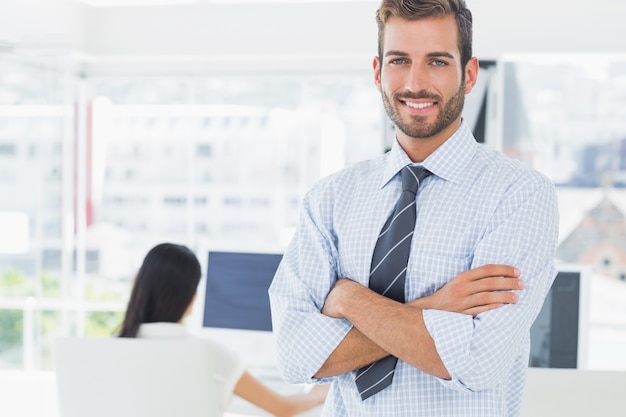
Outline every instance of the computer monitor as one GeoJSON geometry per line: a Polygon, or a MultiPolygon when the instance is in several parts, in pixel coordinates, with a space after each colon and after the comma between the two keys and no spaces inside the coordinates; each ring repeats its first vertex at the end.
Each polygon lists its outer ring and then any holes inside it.
{"type": "Polygon", "coordinates": [[[578,265],[558,265],[558,272],[541,310],[531,329],[531,348],[529,362],[529,367],[552,368],[572,368],[585,369],[587,362],[587,347],[588,305],[590,270],[588,266],[578,265]]]}
{"type": "Polygon", "coordinates": [[[192,316],[193,332],[201,337],[207,337],[216,340],[238,354],[250,369],[260,372],[264,369],[274,369],[276,365],[275,342],[273,338],[268,290],[282,257],[282,253],[278,251],[240,250],[221,250],[211,249],[198,252],[198,257],[201,261],[203,276],[199,285],[197,299],[192,316]]]}
{"type": "Polygon", "coordinates": [[[231,252],[209,251],[208,257],[204,298],[203,320],[202,327],[212,327],[247,330],[272,331],[268,290],[282,257],[282,254],[265,253],[231,252]]]}

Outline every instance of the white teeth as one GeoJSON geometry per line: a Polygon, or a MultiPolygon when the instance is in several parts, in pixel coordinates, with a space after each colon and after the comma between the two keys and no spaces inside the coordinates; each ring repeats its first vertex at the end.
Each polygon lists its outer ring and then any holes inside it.
{"type": "Polygon", "coordinates": [[[408,102],[409,101],[405,102],[406,105],[412,108],[419,109],[423,109],[432,106],[433,104],[432,102],[426,103],[416,103],[408,102]]]}

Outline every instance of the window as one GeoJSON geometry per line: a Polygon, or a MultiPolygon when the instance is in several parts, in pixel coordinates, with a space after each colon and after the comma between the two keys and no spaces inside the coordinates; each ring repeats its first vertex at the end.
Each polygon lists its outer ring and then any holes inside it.
{"type": "Polygon", "coordinates": [[[198,144],[196,149],[198,149],[196,153],[198,157],[211,157],[212,153],[212,146],[209,144],[198,144]]]}
{"type": "Polygon", "coordinates": [[[65,58],[51,54],[38,55],[34,49],[28,56],[0,53],[0,158],[11,157],[11,164],[0,182],[0,213],[7,215],[17,214],[25,219],[25,227],[0,235],[0,325],[3,329],[0,335],[0,367],[29,369],[50,367],[50,336],[56,327],[51,317],[60,312],[62,288],[69,287],[74,278],[71,269],[71,248],[64,239],[63,230],[70,226],[66,221],[71,199],[71,183],[66,182],[73,167],[68,164],[66,170],[60,169],[71,160],[71,147],[66,147],[66,142],[72,139],[63,128],[72,116],[65,101],[68,93],[73,89],[73,81],[55,66],[65,58]],[[51,310],[45,307],[52,304],[57,306],[51,310]],[[67,253],[61,248],[68,248],[67,253]]]}
{"type": "MultiPolygon", "coordinates": [[[[371,83],[371,74],[326,74],[322,77],[294,73],[269,76],[126,77],[77,79],[59,69],[72,65],[52,65],[68,58],[62,53],[45,55],[36,64],[16,54],[0,60],[0,79],[0,155],[6,162],[0,169],[0,212],[24,212],[28,229],[20,253],[0,253],[0,368],[50,369],[52,338],[64,334],[110,336],[119,326],[135,273],[148,248],[165,240],[185,244],[194,249],[211,241],[283,246],[297,221],[303,194],[317,179],[346,164],[381,153],[384,121],[379,95],[371,83]],[[76,109],[79,85],[90,109],[91,123],[78,123],[88,113],[76,109]],[[86,131],[74,129],[84,124],[86,131]]],[[[18,247],[13,240],[6,247],[18,247]]]]}
{"type": "Polygon", "coordinates": [[[626,265],[626,123],[626,56],[610,55],[581,55],[524,55],[504,58],[500,64],[502,74],[501,143],[497,145],[509,155],[523,160],[549,177],[557,186],[561,223],[557,259],[562,262],[590,265],[594,269],[591,282],[589,348],[588,367],[595,368],[626,369],[626,358],[623,354],[626,348],[626,284],[624,280],[626,265]]]}
{"type": "Polygon", "coordinates": [[[0,156],[10,157],[11,156],[15,156],[16,154],[15,144],[0,143],[0,156]]]}

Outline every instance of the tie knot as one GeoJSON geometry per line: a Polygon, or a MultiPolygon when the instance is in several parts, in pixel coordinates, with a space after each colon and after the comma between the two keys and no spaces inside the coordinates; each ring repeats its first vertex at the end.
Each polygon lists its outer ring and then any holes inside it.
{"type": "Polygon", "coordinates": [[[416,194],[421,181],[433,173],[421,166],[415,166],[407,165],[401,170],[402,182],[402,191],[410,191],[416,194]]]}

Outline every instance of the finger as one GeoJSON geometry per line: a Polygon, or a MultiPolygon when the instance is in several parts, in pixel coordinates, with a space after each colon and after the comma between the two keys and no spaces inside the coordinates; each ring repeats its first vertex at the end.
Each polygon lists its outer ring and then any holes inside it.
{"type": "Polygon", "coordinates": [[[507,277],[518,278],[520,275],[520,270],[512,266],[499,264],[488,264],[466,271],[469,279],[481,279],[489,277],[507,277]]]}
{"type": "Polygon", "coordinates": [[[474,294],[482,292],[499,291],[510,291],[523,289],[525,285],[524,281],[518,278],[495,278],[491,277],[489,278],[485,278],[473,281],[467,284],[469,293],[474,294]]]}
{"type": "Polygon", "coordinates": [[[513,292],[502,291],[504,292],[486,292],[475,294],[467,298],[466,310],[467,309],[483,306],[493,304],[516,304],[519,300],[519,295],[513,292]]]}
{"type": "Polygon", "coordinates": [[[477,297],[473,297],[473,305],[464,310],[464,314],[470,314],[474,317],[483,312],[498,308],[508,304],[514,304],[519,301],[519,297],[517,294],[509,292],[501,292],[499,293],[484,293],[477,297]]]}

